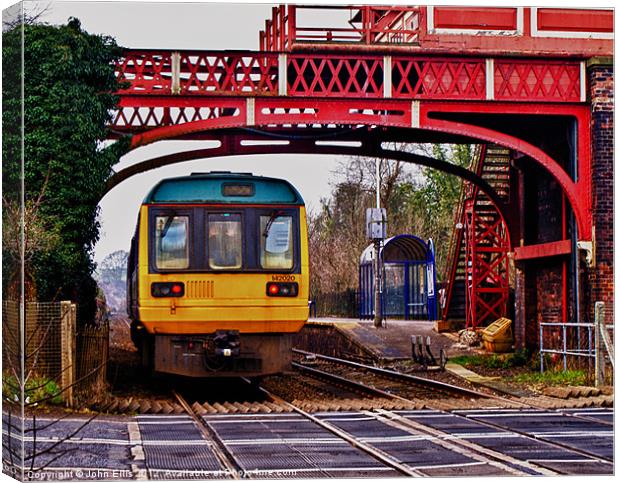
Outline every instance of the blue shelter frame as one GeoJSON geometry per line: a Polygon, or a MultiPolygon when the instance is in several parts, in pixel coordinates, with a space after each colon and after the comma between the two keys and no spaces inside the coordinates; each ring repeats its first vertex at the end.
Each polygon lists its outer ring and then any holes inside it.
{"type": "MultiPolygon", "coordinates": [[[[427,242],[414,235],[402,234],[385,240],[380,250],[383,269],[383,290],[381,300],[383,316],[401,318],[408,320],[437,320],[437,311],[435,261],[435,251],[432,239],[427,242]]],[[[374,248],[371,244],[363,252],[360,258],[359,275],[359,315],[361,319],[374,318],[374,248]]]]}

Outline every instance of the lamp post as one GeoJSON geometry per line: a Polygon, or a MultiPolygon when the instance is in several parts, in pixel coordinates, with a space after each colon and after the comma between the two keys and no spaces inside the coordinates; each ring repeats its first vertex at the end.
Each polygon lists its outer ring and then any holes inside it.
{"type": "Polygon", "coordinates": [[[376,158],[376,208],[368,208],[366,214],[367,237],[372,240],[374,247],[374,327],[381,327],[383,318],[381,303],[382,285],[382,268],[380,252],[382,240],[386,238],[386,209],[380,207],[380,160],[376,158]]]}

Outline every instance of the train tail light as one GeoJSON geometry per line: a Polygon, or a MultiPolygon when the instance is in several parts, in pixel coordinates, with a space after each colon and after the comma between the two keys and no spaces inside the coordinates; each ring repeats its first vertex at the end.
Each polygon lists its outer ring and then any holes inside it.
{"type": "Polygon", "coordinates": [[[180,282],[156,282],[151,284],[151,295],[154,297],[182,297],[184,294],[184,284],[180,282]]]}
{"type": "Polygon", "coordinates": [[[295,282],[268,282],[266,288],[266,292],[268,296],[275,297],[294,297],[298,295],[298,284],[295,282]]]}

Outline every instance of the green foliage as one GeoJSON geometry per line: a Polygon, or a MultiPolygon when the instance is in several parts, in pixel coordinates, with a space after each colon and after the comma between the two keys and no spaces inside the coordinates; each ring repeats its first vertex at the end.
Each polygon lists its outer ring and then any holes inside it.
{"type": "MultiPolygon", "coordinates": [[[[337,182],[329,199],[324,200],[320,212],[309,215],[311,295],[341,292],[347,290],[357,290],[359,255],[370,242],[366,239],[365,222],[365,208],[375,206],[375,159],[355,158],[341,166],[337,182]]],[[[437,270],[438,277],[443,274],[454,223],[455,208],[458,204],[462,182],[460,178],[433,169],[417,167],[396,161],[380,160],[381,182],[380,192],[381,206],[386,207],[388,218],[388,236],[404,233],[410,233],[426,239],[431,238],[435,241],[437,270]]],[[[471,161],[471,145],[417,145],[395,146],[394,149],[411,150],[432,156],[443,161],[468,167],[471,161]]]]}
{"type": "MultiPolygon", "coordinates": [[[[61,391],[59,386],[54,380],[41,376],[29,377],[24,388],[25,404],[47,404],[58,405],[63,403],[61,391]]],[[[14,376],[10,375],[4,374],[2,380],[2,388],[3,398],[15,402],[20,401],[20,388],[18,383],[14,376]]]]}
{"type": "Polygon", "coordinates": [[[520,383],[554,385],[569,385],[576,386],[585,385],[588,381],[587,374],[581,370],[569,370],[567,371],[547,371],[542,373],[538,372],[529,372],[517,375],[510,379],[513,381],[520,383]]]}
{"type": "Polygon", "coordinates": [[[523,367],[527,366],[531,356],[527,350],[519,350],[514,353],[506,354],[482,354],[458,356],[450,359],[450,362],[462,365],[466,367],[483,367],[493,369],[507,369],[515,367],[523,367]]]}
{"type": "MultiPolygon", "coordinates": [[[[41,244],[39,239],[25,240],[34,250],[26,268],[34,276],[38,300],[70,299],[79,302],[79,317],[84,322],[94,314],[96,285],[90,276],[94,267],[91,257],[93,247],[99,237],[98,202],[112,167],[128,148],[128,140],[122,140],[105,147],[101,144],[107,137],[107,122],[119,99],[115,94],[119,86],[114,74],[113,63],[123,52],[110,37],[89,34],[83,31],[77,19],[71,19],[66,26],[23,25],[24,125],[24,178],[26,202],[35,202],[39,223],[60,236],[60,241],[52,246],[41,244]]],[[[22,28],[16,27],[3,34],[3,64],[11,68],[3,70],[3,126],[6,134],[3,139],[3,168],[4,196],[6,200],[18,200],[21,163],[21,60],[22,28]]],[[[5,281],[15,272],[15,267],[5,267],[5,281]]]]}
{"type": "MultiPolygon", "coordinates": [[[[445,264],[449,255],[448,252],[454,224],[455,211],[460,200],[460,193],[462,182],[461,178],[426,167],[423,171],[425,176],[425,181],[419,189],[412,190],[412,195],[409,201],[409,209],[417,214],[420,221],[421,234],[427,238],[433,238],[436,249],[437,276],[441,278],[445,269],[445,264]]],[[[432,148],[432,156],[437,159],[467,168],[471,161],[471,145],[449,145],[435,144],[432,148]]]]}

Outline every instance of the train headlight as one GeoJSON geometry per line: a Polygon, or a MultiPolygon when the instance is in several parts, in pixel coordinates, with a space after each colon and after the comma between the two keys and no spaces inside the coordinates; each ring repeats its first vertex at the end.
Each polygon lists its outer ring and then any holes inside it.
{"type": "Polygon", "coordinates": [[[184,294],[184,284],[180,282],[156,282],[151,284],[151,295],[154,297],[182,297],[184,294]]]}
{"type": "Polygon", "coordinates": [[[273,296],[282,297],[294,297],[298,295],[298,284],[295,282],[288,282],[284,283],[280,282],[268,282],[266,288],[266,292],[268,296],[275,297],[273,296]]]}

